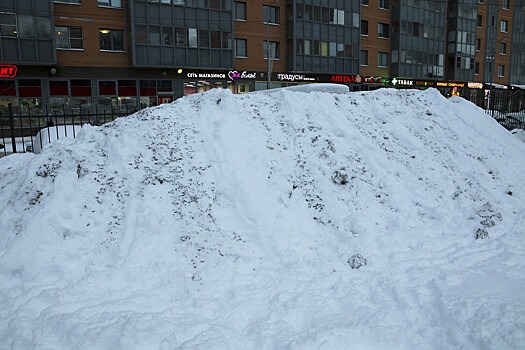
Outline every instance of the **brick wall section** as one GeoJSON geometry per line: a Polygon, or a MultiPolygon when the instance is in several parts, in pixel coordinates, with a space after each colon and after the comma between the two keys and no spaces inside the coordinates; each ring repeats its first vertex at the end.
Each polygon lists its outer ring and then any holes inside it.
{"type": "Polygon", "coordinates": [[[126,14],[126,6],[125,1],[122,1],[122,8],[114,8],[98,7],[96,0],[82,1],[81,5],[54,3],[55,19],[55,25],[60,26],[78,26],[83,28],[83,51],[69,50],[57,50],[57,60],[59,66],[96,67],[129,67],[129,59],[128,52],[106,52],[100,51],[99,36],[99,28],[124,30],[124,50],[127,51],[126,14]]]}
{"type": "MultiPolygon", "coordinates": [[[[267,61],[264,59],[263,42],[267,40],[267,25],[263,23],[263,5],[268,5],[273,1],[267,0],[245,0],[246,5],[247,21],[234,21],[234,37],[237,38],[247,39],[247,58],[235,58],[235,69],[240,70],[263,71],[267,71],[267,61]]],[[[280,8],[280,25],[269,25],[270,35],[269,34],[270,41],[275,41],[280,43],[280,60],[274,60],[272,70],[274,72],[284,72],[286,67],[286,38],[285,29],[286,25],[285,16],[285,0],[277,0],[271,5],[280,8]]]]}
{"type": "Polygon", "coordinates": [[[388,53],[390,66],[390,39],[380,38],[378,36],[378,23],[383,23],[391,25],[391,11],[386,9],[379,9],[379,0],[370,0],[368,6],[361,6],[361,20],[368,21],[368,36],[361,35],[361,45],[360,50],[368,50],[368,66],[360,66],[360,74],[366,76],[389,76],[389,68],[382,67],[378,67],[378,52],[384,52],[388,53]]]}

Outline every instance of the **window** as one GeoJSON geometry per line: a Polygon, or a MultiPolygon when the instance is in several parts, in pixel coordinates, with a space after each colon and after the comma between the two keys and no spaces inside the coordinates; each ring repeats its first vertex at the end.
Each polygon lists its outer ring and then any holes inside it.
{"type": "Polygon", "coordinates": [[[0,12],[0,37],[17,37],[17,32],[16,17],[14,13],[12,13],[0,12]]]}
{"type": "Polygon", "coordinates": [[[502,8],[508,10],[510,7],[510,0],[503,0],[503,3],[502,8]]]}
{"type": "Polygon", "coordinates": [[[121,8],[121,0],[98,0],[98,6],[112,7],[121,8]]]}
{"type": "Polygon", "coordinates": [[[80,27],[66,27],[59,26],[55,27],[56,49],[83,49],[82,28],[80,27]]]}
{"type": "Polygon", "coordinates": [[[361,0],[361,5],[366,6],[370,5],[369,4],[369,0],[361,0]]]}
{"type": "Polygon", "coordinates": [[[234,4],[234,19],[237,20],[247,20],[246,2],[240,2],[236,1],[234,4]]]}
{"type": "Polygon", "coordinates": [[[163,27],[162,30],[162,45],[167,46],[173,46],[173,28],[171,27],[163,27]]]}
{"type": "Polygon", "coordinates": [[[209,48],[210,46],[210,31],[201,29],[200,31],[199,29],[199,47],[205,48],[209,48]]]}
{"type": "Polygon", "coordinates": [[[187,30],[184,28],[175,28],[175,45],[179,47],[184,47],[186,46],[187,38],[187,30]]]}
{"type": "Polygon", "coordinates": [[[475,62],[475,64],[474,68],[475,72],[473,72],[477,75],[479,75],[480,69],[480,62],[475,62]]]}
{"type": "Polygon", "coordinates": [[[477,38],[476,40],[476,44],[475,49],[476,51],[480,51],[481,49],[481,39],[477,38]]]}
{"type": "Polygon", "coordinates": [[[482,18],[482,15],[479,15],[478,13],[477,18],[477,27],[480,27],[481,29],[483,20],[482,18]]]}
{"type": "Polygon", "coordinates": [[[244,58],[248,57],[247,54],[247,39],[235,39],[235,57],[240,57],[244,58]]]}
{"type": "Polygon", "coordinates": [[[508,30],[508,21],[506,20],[501,20],[501,24],[500,28],[501,32],[502,32],[506,33],[508,30]]]}
{"type": "Polygon", "coordinates": [[[55,0],[52,2],[65,3],[70,3],[79,4],[82,2],[79,0],[55,0]]]}
{"type": "Polygon", "coordinates": [[[378,37],[381,38],[389,38],[389,25],[387,24],[382,23],[378,23],[378,37]]]}
{"type": "Polygon", "coordinates": [[[17,18],[17,25],[18,29],[17,33],[20,38],[33,38],[36,36],[35,25],[35,17],[26,15],[18,15],[17,18]]]}
{"type": "Polygon", "coordinates": [[[503,55],[505,55],[507,50],[507,44],[505,43],[500,43],[500,48],[499,53],[503,55]]]}
{"type": "Polygon", "coordinates": [[[366,20],[361,20],[361,35],[368,35],[368,21],[366,20]]]}
{"type": "Polygon", "coordinates": [[[498,77],[504,77],[505,70],[505,66],[503,65],[498,65],[498,77]]]}
{"type": "Polygon", "coordinates": [[[360,65],[363,66],[367,66],[368,64],[368,51],[366,50],[361,50],[360,53],[360,65]]]}
{"type": "Polygon", "coordinates": [[[123,43],[123,30],[104,29],[100,29],[99,34],[100,50],[111,51],[123,51],[124,46],[123,43]]]}
{"type": "Polygon", "coordinates": [[[279,7],[276,7],[263,5],[263,22],[266,23],[279,24],[280,22],[279,14],[280,10],[279,7]]]}
{"type": "MultiPolygon", "coordinates": [[[[269,55],[270,59],[280,59],[280,47],[279,42],[275,42],[269,41],[270,46],[269,55]]],[[[268,42],[267,41],[263,41],[263,51],[265,60],[268,56],[268,52],[267,47],[268,42]]]]}
{"type": "Polygon", "coordinates": [[[197,37],[197,29],[195,28],[188,28],[188,46],[191,47],[196,47],[198,46],[197,37]]]}
{"type": "Polygon", "coordinates": [[[378,67],[388,67],[388,53],[380,52],[378,52],[378,67]]]}
{"type": "Polygon", "coordinates": [[[343,10],[333,9],[328,9],[329,17],[329,23],[333,24],[344,25],[345,12],[343,10]]]}
{"type": "Polygon", "coordinates": [[[389,0],[379,0],[379,8],[382,9],[389,9],[389,0]]]}

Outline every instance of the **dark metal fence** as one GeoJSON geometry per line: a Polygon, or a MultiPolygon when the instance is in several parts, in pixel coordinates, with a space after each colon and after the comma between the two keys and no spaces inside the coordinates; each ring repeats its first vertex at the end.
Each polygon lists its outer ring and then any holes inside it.
{"type": "Polygon", "coordinates": [[[74,138],[84,124],[99,125],[115,120],[116,118],[129,115],[135,112],[135,110],[119,111],[113,109],[96,106],[89,110],[71,109],[64,107],[60,109],[54,108],[52,110],[46,106],[42,108],[24,109],[20,109],[14,113],[12,106],[8,105],[8,115],[0,115],[0,157],[13,153],[38,152],[46,144],[58,139],[65,137],[74,138]]]}
{"type": "Polygon", "coordinates": [[[525,90],[506,86],[506,88],[492,86],[490,89],[465,89],[462,94],[463,97],[469,100],[485,110],[487,114],[494,118],[503,126],[509,130],[516,129],[525,129],[525,90]]]}

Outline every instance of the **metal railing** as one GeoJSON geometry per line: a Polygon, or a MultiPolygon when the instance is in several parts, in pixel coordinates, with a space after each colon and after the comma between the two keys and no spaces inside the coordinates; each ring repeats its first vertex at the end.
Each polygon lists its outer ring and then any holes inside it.
{"type": "Polygon", "coordinates": [[[100,125],[114,120],[119,117],[126,116],[136,112],[136,110],[127,110],[125,111],[95,106],[89,110],[73,109],[64,107],[60,109],[54,108],[52,110],[46,106],[36,109],[19,109],[16,114],[10,104],[8,107],[8,115],[0,115],[0,157],[14,153],[39,152],[45,144],[64,137],[74,138],[80,130],[82,126],[86,124],[95,125],[100,125]]]}

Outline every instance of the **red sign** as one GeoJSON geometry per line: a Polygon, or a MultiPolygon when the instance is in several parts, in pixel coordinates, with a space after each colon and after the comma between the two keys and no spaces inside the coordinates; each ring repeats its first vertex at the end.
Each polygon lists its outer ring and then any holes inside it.
{"type": "Polygon", "coordinates": [[[17,66],[11,65],[0,65],[0,78],[13,78],[16,76],[17,72],[17,66]]]}

